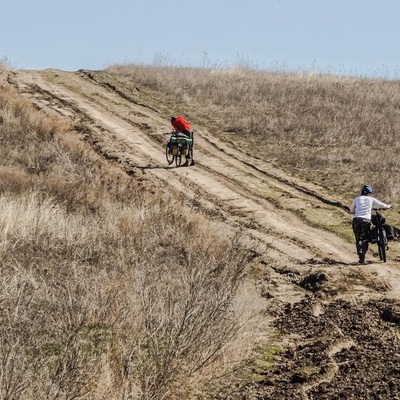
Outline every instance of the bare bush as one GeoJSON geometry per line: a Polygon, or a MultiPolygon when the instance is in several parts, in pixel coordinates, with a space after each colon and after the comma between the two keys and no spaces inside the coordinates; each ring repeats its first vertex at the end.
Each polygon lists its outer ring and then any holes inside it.
{"type": "Polygon", "coordinates": [[[2,57],[0,57],[0,70],[10,70],[11,68],[11,64],[8,58],[9,57],[4,56],[2,57]]]}

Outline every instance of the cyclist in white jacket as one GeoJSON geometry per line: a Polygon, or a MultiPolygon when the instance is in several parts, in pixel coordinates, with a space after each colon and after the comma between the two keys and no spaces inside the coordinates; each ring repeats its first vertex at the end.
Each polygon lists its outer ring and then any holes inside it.
{"type": "Polygon", "coordinates": [[[354,215],[352,223],[352,226],[356,241],[356,246],[359,257],[359,263],[362,264],[365,262],[365,255],[368,249],[368,238],[371,225],[371,215],[373,207],[388,209],[392,205],[383,203],[371,196],[373,191],[370,185],[362,185],[360,196],[359,196],[354,199],[350,207],[350,212],[354,215]]]}

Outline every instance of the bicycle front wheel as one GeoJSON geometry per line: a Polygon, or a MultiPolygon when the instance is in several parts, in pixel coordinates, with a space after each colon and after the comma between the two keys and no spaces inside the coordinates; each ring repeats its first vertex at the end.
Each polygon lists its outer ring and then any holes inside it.
{"type": "Polygon", "coordinates": [[[168,144],[167,142],[166,147],[166,158],[169,165],[171,165],[173,163],[174,159],[174,155],[172,153],[172,147],[169,142],[168,144]]]}
{"type": "Polygon", "coordinates": [[[385,233],[381,227],[379,230],[379,239],[377,243],[378,247],[378,252],[380,260],[381,260],[384,262],[388,261],[387,260],[386,253],[386,242],[387,244],[385,233]]]}
{"type": "Polygon", "coordinates": [[[179,150],[178,155],[175,156],[175,163],[178,168],[181,164],[182,158],[182,156],[179,150]]]}

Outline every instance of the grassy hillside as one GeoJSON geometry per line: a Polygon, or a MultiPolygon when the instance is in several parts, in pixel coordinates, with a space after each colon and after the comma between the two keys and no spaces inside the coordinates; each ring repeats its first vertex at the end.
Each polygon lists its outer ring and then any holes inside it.
{"type": "Polygon", "coordinates": [[[165,102],[166,113],[188,115],[196,128],[196,123],[206,126],[214,133],[241,146],[254,155],[269,160],[299,176],[322,184],[329,191],[349,203],[364,182],[374,186],[377,197],[397,205],[400,188],[400,162],[397,155],[400,145],[397,139],[400,129],[400,101],[399,82],[345,77],[329,75],[295,74],[257,71],[245,68],[229,69],[204,69],[169,67],[159,68],[130,65],[114,65],[105,72],[114,75],[114,80],[142,85],[150,89],[168,94],[170,100],[165,102]]]}
{"type": "Polygon", "coordinates": [[[70,399],[75,398],[104,399],[177,397],[184,398],[193,390],[208,392],[205,386],[211,377],[229,371],[232,366],[227,364],[227,349],[235,338],[237,318],[232,310],[232,301],[247,261],[235,238],[199,213],[193,213],[184,200],[168,190],[129,176],[97,155],[65,121],[43,115],[24,99],[2,86],[0,90],[0,258],[0,399],[70,399]]]}
{"type": "MultiPolygon", "coordinates": [[[[20,96],[0,86],[0,201],[1,205],[0,222],[0,399],[102,399],[215,398],[217,390],[231,389],[244,376],[239,368],[254,353],[254,338],[240,334],[239,288],[245,271],[251,264],[250,254],[240,247],[240,240],[215,221],[210,220],[166,185],[124,173],[120,167],[96,154],[69,122],[42,114],[20,96]]],[[[104,71],[90,71],[99,80],[132,99],[138,89],[142,97],[168,120],[171,115],[184,114],[195,127],[204,126],[223,139],[304,179],[317,182],[340,201],[349,203],[364,182],[371,183],[380,199],[399,205],[398,123],[400,100],[396,82],[328,76],[269,73],[244,68],[220,70],[187,68],[116,65],[104,71]]],[[[263,364],[253,364],[253,376],[243,380],[256,382],[274,362],[274,357],[280,350],[272,343],[261,348],[263,364]]]]}

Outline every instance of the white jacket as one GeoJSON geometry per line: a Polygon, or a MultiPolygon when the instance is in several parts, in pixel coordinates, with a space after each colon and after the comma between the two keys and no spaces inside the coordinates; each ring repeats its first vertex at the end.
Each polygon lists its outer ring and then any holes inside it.
{"type": "Polygon", "coordinates": [[[382,208],[390,208],[387,204],[381,202],[370,196],[366,196],[362,195],[355,198],[352,203],[350,207],[350,213],[354,214],[354,218],[363,218],[371,220],[371,212],[373,207],[382,208]]]}

